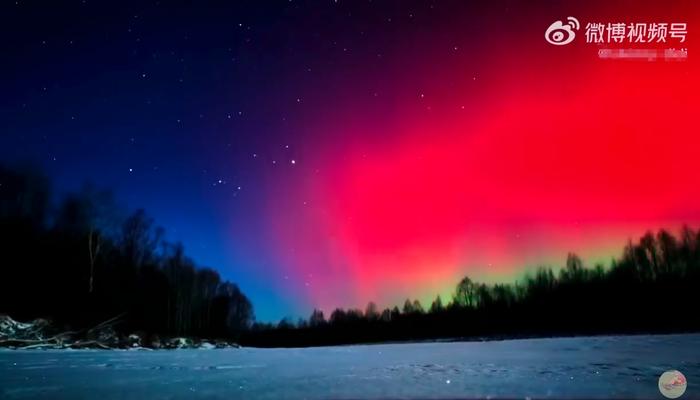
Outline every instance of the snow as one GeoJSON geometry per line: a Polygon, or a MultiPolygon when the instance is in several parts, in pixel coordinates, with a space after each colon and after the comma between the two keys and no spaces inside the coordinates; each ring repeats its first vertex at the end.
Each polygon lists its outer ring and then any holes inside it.
{"type": "Polygon", "coordinates": [[[622,336],[519,340],[482,342],[426,343],[345,346],[297,349],[259,349],[249,348],[216,350],[128,351],[84,350],[0,351],[0,398],[7,399],[239,399],[448,398],[525,397],[588,398],[661,398],[657,386],[658,378],[665,370],[676,369],[684,373],[689,383],[684,398],[700,398],[700,334],[686,335],[622,336]]]}
{"type": "Polygon", "coordinates": [[[214,349],[217,347],[213,344],[208,342],[204,342],[197,348],[204,350],[209,350],[214,349]]]}
{"type": "Polygon", "coordinates": [[[17,331],[26,330],[34,326],[30,323],[23,323],[13,320],[9,316],[5,315],[0,315],[0,336],[4,335],[8,335],[17,331]]]}

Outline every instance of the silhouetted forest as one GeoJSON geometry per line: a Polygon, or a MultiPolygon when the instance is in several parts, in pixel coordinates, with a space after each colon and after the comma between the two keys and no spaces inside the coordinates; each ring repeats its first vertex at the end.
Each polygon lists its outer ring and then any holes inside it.
{"type": "Polygon", "coordinates": [[[175,336],[179,335],[234,339],[251,346],[304,346],[449,338],[520,337],[589,334],[699,331],[700,319],[694,309],[700,286],[700,233],[685,226],[677,238],[665,230],[646,234],[636,243],[629,242],[620,258],[605,266],[586,267],[578,256],[569,253],[564,267],[554,269],[542,267],[514,284],[482,284],[465,277],[456,286],[451,299],[436,298],[426,310],[418,300],[406,300],[402,308],[380,309],[372,302],[365,309],[335,310],[327,317],[318,309],[306,320],[284,319],[277,324],[254,323],[253,306],[235,284],[223,281],[215,270],[197,267],[185,254],[182,245],[163,241],[163,232],[142,209],[124,216],[110,193],[86,185],[82,191],[54,202],[47,177],[33,169],[10,169],[0,165],[0,312],[18,319],[48,318],[67,327],[86,327],[122,314],[121,331],[175,336]]]}
{"type": "Polygon", "coordinates": [[[657,234],[647,233],[636,243],[628,243],[621,258],[605,268],[602,264],[587,269],[578,255],[568,254],[565,266],[557,271],[543,267],[516,283],[488,285],[463,278],[456,286],[452,298],[445,302],[438,295],[426,311],[419,301],[407,299],[401,309],[395,307],[380,311],[374,303],[369,303],[365,309],[334,310],[327,319],[321,310],[314,310],[308,320],[292,321],[284,319],[278,324],[256,324],[244,335],[243,343],[256,346],[303,346],[436,339],[472,339],[604,334],[661,333],[699,331],[700,317],[695,309],[699,296],[697,291],[700,287],[700,233],[684,227],[679,238],[662,229],[657,234]]]}
{"type": "Polygon", "coordinates": [[[252,304],[235,284],[222,280],[216,270],[198,267],[185,253],[182,245],[163,241],[163,232],[143,210],[124,215],[110,193],[87,185],[79,192],[54,201],[48,179],[41,173],[31,168],[11,168],[0,166],[0,312],[21,320],[45,318],[68,328],[85,328],[117,316],[123,316],[118,329],[124,332],[142,331],[151,334],[235,338],[252,323],[254,317],[252,304]]]}

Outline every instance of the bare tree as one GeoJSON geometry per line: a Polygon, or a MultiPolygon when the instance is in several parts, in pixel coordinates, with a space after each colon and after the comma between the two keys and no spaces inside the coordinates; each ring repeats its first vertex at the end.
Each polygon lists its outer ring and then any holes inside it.
{"type": "Polygon", "coordinates": [[[380,315],[378,311],[377,305],[373,302],[369,302],[366,307],[365,313],[365,317],[367,320],[374,321],[379,319],[380,315]]]}
{"type": "Polygon", "coordinates": [[[94,290],[94,276],[95,266],[96,260],[99,254],[102,247],[102,237],[99,232],[95,228],[91,226],[88,235],[88,250],[90,266],[89,285],[89,293],[92,293],[94,290]]]}
{"type": "Polygon", "coordinates": [[[455,295],[454,296],[454,302],[459,305],[466,307],[471,307],[476,305],[476,287],[469,277],[464,277],[457,286],[455,295]]]}

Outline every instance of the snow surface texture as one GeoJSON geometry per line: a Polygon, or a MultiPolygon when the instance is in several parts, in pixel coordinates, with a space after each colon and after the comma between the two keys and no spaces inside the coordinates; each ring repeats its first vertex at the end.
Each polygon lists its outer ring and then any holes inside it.
{"type": "Polygon", "coordinates": [[[5,399],[236,399],[298,399],[485,398],[489,397],[528,398],[628,398],[661,399],[657,385],[660,374],[669,369],[679,369],[688,379],[688,388],[682,399],[700,399],[700,335],[676,335],[539,339],[479,342],[391,344],[292,349],[253,349],[145,351],[129,350],[92,350],[0,351],[0,398],[5,399]]]}

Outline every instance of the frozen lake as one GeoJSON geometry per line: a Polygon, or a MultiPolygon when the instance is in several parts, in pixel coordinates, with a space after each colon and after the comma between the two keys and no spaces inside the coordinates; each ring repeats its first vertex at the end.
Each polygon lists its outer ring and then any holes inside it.
{"type": "Polygon", "coordinates": [[[22,351],[0,350],[0,399],[225,399],[460,398],[512,397],[599,398],[662,398],[657,387],[658,376],[666,370],[676,369],[684,373],[688,381],[688,387],[683,399],[700,397],[700,335],[661,335],[647,336],[540,339],[481,342],[396,344],[328,347],[300,349],[259,349],[144,351],[22,351]]]}

